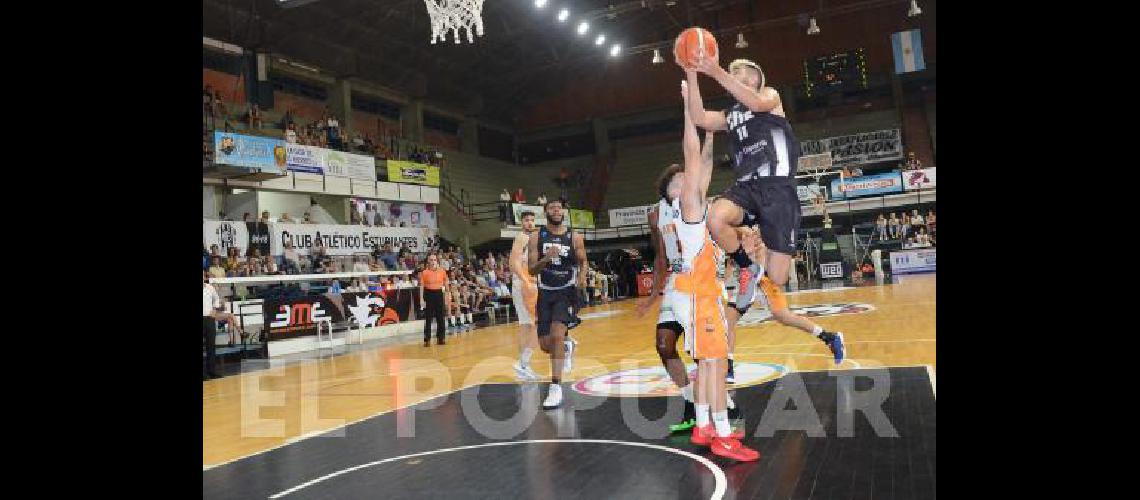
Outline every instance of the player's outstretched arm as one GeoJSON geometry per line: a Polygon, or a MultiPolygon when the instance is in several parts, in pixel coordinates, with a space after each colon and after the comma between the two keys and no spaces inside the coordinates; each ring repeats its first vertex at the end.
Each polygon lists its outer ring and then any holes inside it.
{"type": "Polygon", "coordinates": [[[711,177],[713,169],[713,160],[714,132],[710,130],[706,130],[704,137],[704,141],[701,152],[701,172],[699,184],[702,198],[707,197],[707,192],[711,181],[711,177]]]}
{"type": "Polygon", "coordinates": [[[682,97],[686,105],[684,116],[684,128],[682,142],[682,146],[684,158],[684,169],[682,173],[684,177],[680,199],[682,222],[696,222],[702,219],[704,210],[703,198],[701,193],[700,184],[703,171],[702,165],[701,148],[695,125],[692,120],[688,108],[690,100],[688,83],[682,80],[681,85],[682,97]]]}
{"type": "Polygon", "coordinates": [[[691,70],[686,70],[686,79],[688,84],[690,96],[686,105],[686,109],[693,118],[694,124],[706,130],[727,130],[727,122],[723,112],[709,111],[704,108],[703,101],[699,89],[699,85],[697,73],[691,70]]]}

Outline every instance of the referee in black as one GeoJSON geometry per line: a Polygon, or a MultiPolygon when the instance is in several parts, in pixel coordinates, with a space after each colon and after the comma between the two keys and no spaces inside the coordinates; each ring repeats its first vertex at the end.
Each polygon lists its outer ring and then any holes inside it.
{"type": "Polygon", "coordinates": [[[430,327],[433,320],[437,323],[436,335],[437,339],[437,345],[444,345],[446,333],[445,324],[445,306],[449,306],[448,282],[447,272],[439,266],[439,259],[437,255],[432,254],[427,257],[427,264],[425,269],[421,271],[419,280],[420,300],[420,306],[424,313],[424,346],[429,347],[431,338],[430,327]]]}

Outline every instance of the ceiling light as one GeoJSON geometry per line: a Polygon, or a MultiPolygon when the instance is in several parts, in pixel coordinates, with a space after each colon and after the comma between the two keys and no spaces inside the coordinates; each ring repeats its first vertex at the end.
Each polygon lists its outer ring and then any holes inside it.
{"type": "Polygon", "coordinates": [[[569,13],[568,9],[562,8],[564,9],[561,9],[557,16],[557,20],[560,22],[565,22],[569,15],[569,13]]]}
{"type": "Polygon", "coordinates": [[[819,34],[820,30],[814,17],[810,18],[810,23],[807,32],[808,35],[814,35],[819,34]]]}
{"type": "Polygon", "coordinates": [[[922,11],[917,4],[917,0],[911,0],[910,5],[908,12],[908,17],[914,17],[920,15],[922,11]]]}
{"type": "Polygon", "coordinates": [[[584,34],[588,31],[589,27],[589,23],[585,21],[581,21],[577,28],[577,32],[580,36],[584,34]]]}
{"type": "Polygon", "coordinates": [[[540,9],[544,7],[547,3],[546,0],[535,0],[535,7],[540,9]]]}
{"type": "Polygon", "coordinates": [[[604,34],[600,34],[595,40],[595,45],[601,45],[603,44],[605,40],[605,36],[604,34]]]}
{"type": "Polygon", "coordinates": [[[652,64],[660,64],[664,63],[664,59],[661,55],[659,49],[654,49],[654,52],[652,60],[652,64]]]}
{"type": "Polygon", "coordinates": [[[748,47],[748,44],[745,39],[743,33],[738,33],[737,39],[735,47],[739,49],[743,49],[748,47]]]}
{"type": "Polygon", "coordinates": [[[621,50],[621,46],[620,44],[616,44],[611,47],[610,51],[610,55],[614,57],[618,56],[620,54],[621,50]]]}

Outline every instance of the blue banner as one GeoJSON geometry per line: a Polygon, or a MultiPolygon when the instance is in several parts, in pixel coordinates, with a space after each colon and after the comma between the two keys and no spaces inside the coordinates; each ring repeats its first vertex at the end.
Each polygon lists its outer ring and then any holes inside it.
{"type": "Polygon", "coordinates": [[[856,198],[864,196],[896,193],[900,193],[904,191],[901,175],[898,171],[894,172],[854,177],[848,177],[842,180],[837,177],[831,181],[832,200],[840,200],[849,198],[856,198]]]}
{"type": "Polygon", "coordinates": [[[282,140],[215,131],[215,163],[250,168],[257,168],[270,173],[284,173],[283,169],[286,165],[286,143],[282,140]]]}

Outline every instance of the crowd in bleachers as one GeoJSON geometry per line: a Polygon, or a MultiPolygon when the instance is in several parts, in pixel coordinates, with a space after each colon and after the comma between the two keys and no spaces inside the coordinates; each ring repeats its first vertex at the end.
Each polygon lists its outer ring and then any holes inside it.
{"type": "Polygon", "coordinates": [[[902,240],[903,248],[936,246],[936,213],[932,210],[927,212],[925,217],[919,213],[918,209],[913,209],[911,214],[904,212],[900,214],[890,213],[889,218],[881,214],[877,218],[873,235],[874,241],[902,240]]]}
{"type": "Polygon", "coordinates": [[[255,103],[247,103],[243,108],[227,105],[220,91],[206,85],[203,89],[203,155],[208,160],[212,160],[212,131],[217,130],[237,133],[239,125],[245,127],[240,132],[264,136],[275,136],[289,143],[311,146],[373,156],[379,159],[405,160],[442,167],[444,155],[439,150],[401,138],[399,132],[380,124],[378,136],[367,132],[347,130],[327,106],[320,118],[313,120],[304,120],[292,109],[286,110],[280,120],[266,124],[264,111],[255,103]]]}

